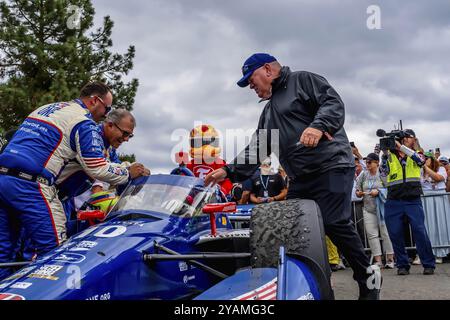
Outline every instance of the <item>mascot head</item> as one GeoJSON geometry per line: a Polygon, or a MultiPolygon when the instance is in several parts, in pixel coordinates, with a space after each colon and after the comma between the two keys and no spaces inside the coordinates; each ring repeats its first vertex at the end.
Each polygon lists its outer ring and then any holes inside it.
{"type": "Polygon", "coordinates": [[[219,146],[219,136],[217,132],[213,126],[209,125],[200,125],[191,130],[190,135],[190,156],[195,160],[203,160],[212,163],[216,158],[220,156],[221,150],[219,146]]]}

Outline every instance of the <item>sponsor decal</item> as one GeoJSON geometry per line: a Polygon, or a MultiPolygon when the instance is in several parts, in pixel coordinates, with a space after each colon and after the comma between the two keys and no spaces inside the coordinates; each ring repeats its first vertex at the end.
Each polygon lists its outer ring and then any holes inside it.
{"type": "Polygon", "coordinates": [[[65,243],[61,245],[56,249],[55,248],[55,252],[60,252],[66,250],[66,249],[74,244],[74,242],[65,242],[65,243]]]}
{"type": "Polygon", "coordinates": [[[14,274],[4,280],[11,280],[20,278],[24,276],[36,268],[37,267],[27,267],[23,268],[14,274]]]}
{"type": "Polygon", "coordinates": [[[103,294],[97,294],[90,297],[86,298],[86,300],[110,300],[111,298],[111,293],[109,292],[107,292],[103,294]]]}
{"type": "Polygon", "coordinates": [[[186,284],[190,281],[195,279],[195,275],[190,276],[186,275],[183,277],[183,282],[186,284]]]}
{"type": "Polygon", "coordinates": [[[54,276],[56,273],[60,271],[63,267],[64,266],[56,265],[45,265],[28,275],[28,278],[35,278],[51,280],[55,281],[59,279],[58,277],[54,276]]]}
{"type": "Polygon", "coordinates": [[[222,217],[222,225],[226,226],[227,225],[227,221],[226,217],[222,217]]]}
{"type": "Polygon", "coordinates": [[[93,241],[81,241],[71,248],[70,247],[69,251],[88,251],[96,246],[97,246],[98,243],[93,241]]]}
{"type": "Polygon", "coordinates": [[[188,266],[186,262],[182,261],[180,263],[179,261],[178,267],[179,265],[179,269],[182,273],[183,272],[188,270],[188,266]]]}
{"type": "Polygon", "coordinates": [[[20,289],[26,289],[28,288],[33,284],[29,282],[18,282],[16,283],[15,283],[10,286],[11,288],[20,289]]]}
{"type": "Polygon", "coordinates": [[[86,259],[87,258],[83,255],[77,253],[67,252],[59,255],[53,260],[64,263],[73,263],[75,264],[80,263],[86,259]]]}
{"type": "Polygon", "coordinates": [[[200,178],[203,179],[211,172],[214,170],[211,167],[203,165],[199,165],[195,167],[194,168],[194,174],[195,176],[200,178]]]}
{"type": "Polygon", "coordinates": [[[0,293],[0,300],[27,300],[22,296],[17,294],[11,293],[0,293]]]}
{"type": "Polygon", "coordinates": [[[0,289],[3,289],[9,286],[12,282],[4,282],[6,283],[1,283],[0,285],[0,289]]]}

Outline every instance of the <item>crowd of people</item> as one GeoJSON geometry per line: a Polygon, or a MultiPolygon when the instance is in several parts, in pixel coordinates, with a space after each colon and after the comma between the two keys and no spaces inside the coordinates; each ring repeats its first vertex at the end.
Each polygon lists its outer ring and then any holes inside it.
{"type": "Polygon", "coordinates": [[[447,225],[447,215],[450,211],[449,197],[445,194],[449,191],[449,159],[441,154],[439,149],[426,151],[421,147],[414,131],[407,128],[406,135],[402,140],[403,146],[398,140],[396,150],[381,152],[378,144],[373,151],[364,158],[360,153],[357,147],[352,142],[352,148],[356,169],[355,174],[353,196],[353,216],[360,235],[362,239],[367,238],[373,262],[380,267],[391,268],[397,265],[399,275],[409,275],[410,263],[424,266],[424,275],[434,274],[435,263],[442,263],[450,252],[450,231],[447,225]],[[395,158],[404,160],[404,165],[395,166],[395,158]],[[406,251],[405,237],[410,249],[414,247],[413,238],[417,249],[406,251]],[[410,177],[406,176],[408,169],[412,172],[410,177]]]}

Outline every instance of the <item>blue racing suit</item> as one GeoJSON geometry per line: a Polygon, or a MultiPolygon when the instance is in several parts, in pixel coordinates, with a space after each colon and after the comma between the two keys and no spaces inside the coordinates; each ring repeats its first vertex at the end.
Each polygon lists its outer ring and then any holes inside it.
{"type": "MultiPolygon", "coordinates": [[[[110,163],[103,154],[103,140],[99,134],[90,112],[80,99],[69,102],[63,102],[46,105],[37,109],[28,116],[19,128],[0,157],[0,263],[13,260],[20,227],[24,229],[25,237],[30,240],[38,255],[44,254],[60,244],[66,237],[66,218],[61,202],[58,198],[55,182],[67,163],[75,159],[90,177],[114,184],[123,184],[129,180],[129,172],[118,164],[110,163]]],[[[9,270],[0,269],[0,279],[8,274],[9,270]]]]}

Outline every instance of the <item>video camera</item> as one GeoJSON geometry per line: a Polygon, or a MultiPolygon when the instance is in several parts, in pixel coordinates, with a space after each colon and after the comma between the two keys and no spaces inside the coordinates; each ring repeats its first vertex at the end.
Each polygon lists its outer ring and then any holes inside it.
{"type": "Polygon", "coordinates": [[[380,141],[380,150],[384,151],[385,150],[389,150],[393,151],[396,149],[396,145],[396,141],[402,142],[400,141],[407,136],[404,130],[393,130],[387,134],[386,131],[382,129],[378,129],[376,132],[376,135],[381,138],[380,141]]]}

